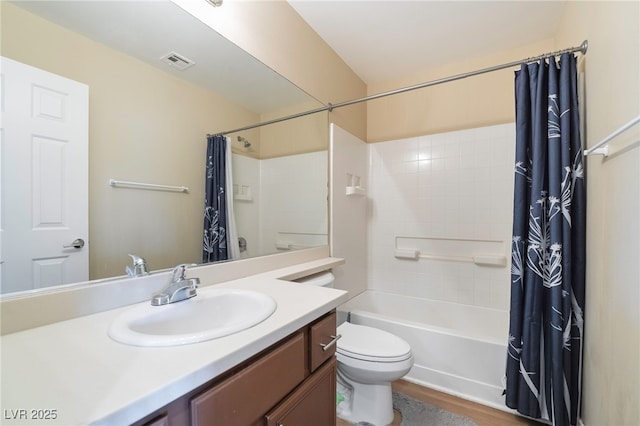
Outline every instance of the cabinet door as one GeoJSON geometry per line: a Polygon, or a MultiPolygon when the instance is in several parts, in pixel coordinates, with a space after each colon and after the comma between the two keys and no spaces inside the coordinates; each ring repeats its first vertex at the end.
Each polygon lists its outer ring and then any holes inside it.
{"type": "Polygon", "coordinates": [[[305,356],[304,337],[303,333],[299,333],[279,347],[231,377],[192,399],[191,404],[193,426],[213,425],[218,426],[243,426],[252,425],[262,421],[266,412],[305,379],[305,356]]]}
{"type": "Polygon", "coordinates": [[[334,357],[336,349],[336,313],[333,312],[315,323],[310,327],[310,371],[312,372],[327,360],[334,357]]]}
{"type": "Polygon", "coordinates": [[[271,412],[266,415],[266,426],[336,426],[336,360],[334,358],[328,361],[286,399],[271,412]]]}

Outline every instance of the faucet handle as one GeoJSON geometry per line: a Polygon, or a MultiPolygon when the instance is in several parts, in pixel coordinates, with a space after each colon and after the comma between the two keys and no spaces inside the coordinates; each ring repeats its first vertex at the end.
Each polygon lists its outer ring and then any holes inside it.
{"type": "Polygon", "coordinates": [[[177,282],[182,281],[187,279],[186,274],[187,268],[192,266],[196,266],[196,264],[179,264],[173,269],[171,281],[173,282],[177,282]]]}
{"type": "Polygon", "coordinates": [[[146,260],[143,258],[133,254],[128,254],[132,259],[133,264],[134,266],[139,265],[146,264],[146,260]]]}

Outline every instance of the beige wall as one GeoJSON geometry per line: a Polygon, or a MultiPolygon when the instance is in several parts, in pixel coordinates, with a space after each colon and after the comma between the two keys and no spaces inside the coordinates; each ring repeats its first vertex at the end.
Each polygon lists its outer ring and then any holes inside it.
{"type": "MultiPolygon", "coordinates": [[[[640,425],[640,158],[640,125],[610,142],[611,155],[606,159],[600,156],[587,157],[587,287],[585,317],[584,386],[582,417],[586,426],[611,425],[640,425]]],[[[569,2],[557,36],[558,47],[588,39],[589,47],[585,60],[586,96],[586,146],[590,147],[615,130],[640,114],[640,2],[601,1],[597,2],[569,2]]]]}
{"type": "Polygon", "coordinates": [[[176,78],[143,63],[41,19],[6,2],[2,2],[2,55],[16,60],[87,84],[90,89],[89,148],[90,190],[90,279],[124,274],[124,266],[131,262],[126,253],[136,253],[146,257],[152,270],[172,267],[180,263],[200,260],[201,220],[184,220],[184,217],[201,218],[205,143],[206,133],[259,121],[259,117],[219,96],[176,78]],[[111,188],[106,184],[109,178],[115,179],[189,186],[189,194],[111,188]],[[163,247],[173,247],[169,254],[163,247]]]}
{"type": "MultiPolygon", "coordinates": [[[[329,128],[328,113],[326,111],[266,126],[260,128],[261,151],[260,158],[271,158],[327,150],[329,145],[329,128]]],[[[311,110],[318,107],[317,103],[311,102],[303,105],[299,105],[294,109],[285,109],[261,116],[262,122],[286,116],[298,112],[311,110]]]]}
{"type": "MultiPolygon", "coordinates": [[[[513,122],[515,118],[513,102],[514,97],[513,84],[514,67],[384,98],[367,103],[367,142],[378,142],[403,138],[513,122]]],[[[482,69],[536,55],[552,50],[554,40],[544,40],[533,44],[483,57],[445,65],[427,72],[419,73],[395,80],[368,86],[369,95],[482,69]]]]}
{"type": "MultiPolygon", "coordinates": [[[[366,96],[366,85],[284,0],[267,1],[228,2],[213,11],[209,8],[203,10],[207,23],[219,33],[258,59],[324,104],[341,102],[366,96]]],[[[331,120],[355,135],[364,139],[366,135],[366,106],[361,104],[334,110],[331,114],[331,120]]]]}
{"type": "MultiPolygon", "coordinates": [[[[248,130],[227,135],[232,138],[232,151],[237,154],[258,159],[265,159],[327,150],[329,142],[328,129],[328,111],[325,111],[248,130]],[[238,136],[243,137],[251,143],[250,147],[246,148],[237,140],[238,136]]],[[[310,101],[290,107],[261,114],[258,121],[262,123],[281,118],[305,111],[310,111],[323,106],[315,100],[310,101]]]]}

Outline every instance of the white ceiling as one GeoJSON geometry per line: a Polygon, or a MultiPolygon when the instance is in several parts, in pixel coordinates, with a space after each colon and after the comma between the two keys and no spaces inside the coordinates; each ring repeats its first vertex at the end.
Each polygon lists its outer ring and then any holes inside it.
{"type": "Polygon", "coordinates": [[[263,113],[310,101],[308,95],[285,79],[168,0],[138,0],[34,1],[18,0],[15,5],[63,27],[136,58],[175,76],[214,91],[256,113],[263,113]],[[193,67],[180,71],[161,62],[159,58],[171,52],[175,52],[195,62],[193,67]]]}
{"type": "MultiPolygon", "coordinates": [[[[513,1],[349,0],[287,0],[303,18],[365,82],[369,84],[411,75],[443,64],[507,49],[553,36],[567,0],[555,1],[513,1]]],[[[165,71],[213,90],[253,111],[260,113],[300,103],[309,98],[305,93],[186,13],[169,0],[90,1],[32,1],[18,0],[15,4],[56,23],[142,60],[165,71]],[[165,66],[158,58],[173,51],[195,61],[196,65],[182,72],[165,66]]]]}
{"type": "Polygon", "coordinates": [[[300,15],[333,49],[365,83],[370,84],[405,77],[415,73],[426,71],[433,67],[469,58],[478,57],[553,37],[566,4],[566,0],[558,1],[442,1],[420,0],[409,1],[389,0],[288,0],[290,4],[300,15]]]}

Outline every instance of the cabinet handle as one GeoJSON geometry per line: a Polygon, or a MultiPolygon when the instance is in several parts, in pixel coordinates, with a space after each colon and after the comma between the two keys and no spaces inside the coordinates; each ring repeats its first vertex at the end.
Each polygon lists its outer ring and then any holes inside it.
{"type": "Polygon", "coordinates": [[[337,342],[342,336],[339,334],[335,336],[330,336],[333,340],[330,342],[326,344],[322,344],[322,342],[320,345],[324,351],[328,350],[331,346],[335,345],[337,342]]]}

